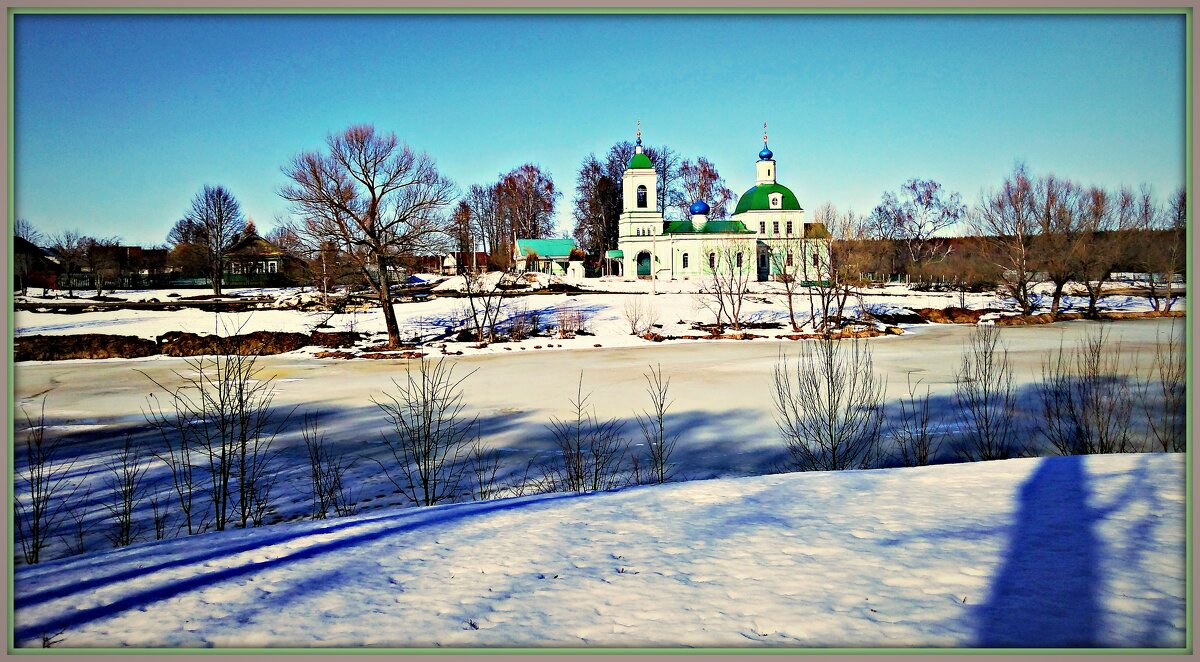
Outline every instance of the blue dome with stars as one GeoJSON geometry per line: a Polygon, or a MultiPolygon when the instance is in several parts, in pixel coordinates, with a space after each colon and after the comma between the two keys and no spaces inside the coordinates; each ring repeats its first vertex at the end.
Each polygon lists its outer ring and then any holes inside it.
{"type": "Polygon", "coordinates": [[[689,207],[691,215],[707,215],[711,209],[708,204],[701,200],[697,200],[689,207]]]}

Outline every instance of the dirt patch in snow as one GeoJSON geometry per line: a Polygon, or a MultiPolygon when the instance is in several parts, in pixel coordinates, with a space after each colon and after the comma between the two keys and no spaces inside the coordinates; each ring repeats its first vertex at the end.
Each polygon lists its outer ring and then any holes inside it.
{"type": "Polygon", "coordinates": [[[261,331],[254,333],[224,337],[172,331],[153,340],[132,336],[105,334],[82,334],[53,336],[35,335],[14,338],[14,361],[47,361],[81,359],[137,358],[162,354],[175,357],[183,357],[227,353],[268,355],[289,352],[308,346],[331,348],[353,347],[362,335],[354,332],[315,333],[311,334],[261,331]]]}
{"type": "Polygon", "coordinates": [[[50,361],[80,359],[137,358],[155,355],[160,353],[155,341],[133,336],[98,334],[78,334],[63,336],[51,336],[37,335],[18,337],[14,339],[14,361],[50,361]]]}

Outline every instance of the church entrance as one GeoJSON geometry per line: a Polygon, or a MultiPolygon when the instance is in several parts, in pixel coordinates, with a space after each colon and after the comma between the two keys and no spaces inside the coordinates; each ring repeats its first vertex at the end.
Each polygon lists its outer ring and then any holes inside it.
{"type": "Polygon", "coordinates": [[[637,267],[637,276],[640,278],[649,278],[651,274],[651,257],[650,253],[646,251],[643,251],[638,254],[636,261],[637,267]]]}

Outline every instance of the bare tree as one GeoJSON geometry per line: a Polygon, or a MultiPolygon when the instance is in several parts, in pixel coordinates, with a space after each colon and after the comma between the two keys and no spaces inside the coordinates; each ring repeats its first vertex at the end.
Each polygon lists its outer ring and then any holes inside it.
{"type": "Polygon", "coordinates": [[[1186,348],[1186,325],[1174,324],[1165,342],[1159,337],[1151,372],[1140,384],[1142,409],[1147,419],[1152,436],[1164,452],[1187,452],[1186,419],[1187,375],[1186,348]]]}
{"type": "Polygon", "coordinates": [[[25,424],[22,439],[24,448],[17,451],[25,462],[15,467],[13,494],[15,537],[25,562],[30,565],[40,562],[48,543],[57,532],[66,509],[85,478],[73,483],[70,479],[76,460],[61,457],[65,449],[63,438],[47,435],[45,413],[45,398],[43,398],[40,411],[36,419],[22,409],[25,424]]]}
{"type": "Polygon", "coordinates": [[[1080,343],[1074,358],[1069,357],[1061,346],[1053,359],[1046,359],[1042,368],[1042,382],[1037,385],[1042,407],[1040,426],[1042,434],[1061,455],[1132,452],[1140,449],[1133,441],[1131,422],[1133,406],[1133,394],[1128,380],[1122,373],[1120,343],[1115,348],[1108,346],[1108,333],[1102,328],[1080,343]]]}
{"type": "Polygon", "coordinates": [[[36,245],[43,241],[44,235],[27,219],[23,217],[19,217],[14,224],[14,236],[19,237],[36,245]]]}
{"type": "Polygon", "coordinates": [[[517,239],[536,239],[552,236],[554,232],[555,205],[562,194],[555,186],[552,177],[538,166],[531,163],[527,163],[501,176],[497,185],[497,211],[503,223],[508,246],[515,246],[517,239]]]}
{"type": "Polygon", "coordinates": [[[1128,189],[1122,189],[1115,196],[1102,188],[1091,188],[1084,193],[1081,200],[1081,225],[1086,241],[1085,249],[1079,252],[1076,264],[1078,276],[1088,295],[1088,316],[1094,316],[1098,313],[1097,306],[1105,285],[1111,278],[1113,270],[1126,256],[1131,230],[1137,223],[1140,216],[1154,216],[1153,203],[1148,190],[1143,190],[1140,196],[1128,189]]]}
{"type": "Polygon", "coordinates": [[[1080,229],[1081,193],[1079,187],[1067,180],[1048,175],[1037,179],[1033,184],[1030,200],[1038,225],[1038,232],[1031,240],[1032,261],[1054,286],[1050,310],[1051,315],[1058,315],[1065,286],[1076,277],[1081,252],[1088,249],[1080,229]]]}
{"type": "Polygon", "coordinates": [[[990,255],[1000,270],[1003,287],[1006,293],[1013,298],[1023,314],[1032,314],[1034,298],[1031,286],[1036,273],[1033,239],[1039,229],[1033,203],[1033,184],[1023,164],[1018,164],[999,190],[987,193],[970,222],[974,232],[985,240],[990,255]]]}
{"type": "Polygon", "coordinates": [[[77,505],[67,511],[66,516],[70,520],[67,524],[69,534],[60,537],[70,554],[81,554],[87,551],[86,538],[97,524],[97,520],[88,518],[93,512],[82,506],[91,503],[93,491],[89,485],[77,500],[77,505]]]}
{"type": "Polygon", "coordinates": [[[946,253],[937,251],[938,245],[930,241],[938,233],[953,226],[966,217],[967,207],[961,201],[959,194],[947,192],[938,181],[915,179],[906,180],[897,193],[885,192],[881,202],[872,212],[873,222],[882,232],[882,236],[902,242],[905,247],[910,269],[929,261],[944,257],[946,253]]]}
{"type": "Polygon", "coordinates": [[[476,341],[495,342],[498,328],[505,306],[505,302],[509,292],[517,282],[519,277],[511,272],[475,272],[469,271],[461,274],[464,281],[464,293],[467,299],[466,314],[469,330],[476,341]]]}
{"type": "Polygon", "coordinates": [[[66,230],[51,236],[52,250],[60,258],[64,279],[67,283],[67,288],[70,296],[74,296],[74,285],[73,274],[85,263],[86,253],[86,238],[76,231],[66,230]]]}
{"type": "Polygon", "coordinates": [[[1181,188],[1176,191],[1162,209],[1156,207],[1153,214],[1140,213],[1137,220],[1137,235],[1140,239],[1136,246],[1136,252],[1133,262],[1145,272],[1149,300],[1155,310],[1172,310],[1177,298],[1174,281],[1184,266],[1187,215],[1186,190],[1181,188]]]}
{"type": "Polygon", "coordinates": [[[576,396],[569,400],[571,407],[571,417],[567,419],[552,418],[549,428],[559,452],[559,463],[545,470],[542,491],[565,491],[584,492],[610,489],[618,484],[628,452],[628,441],[621,435],[622,425],[616,419],[600,420],[589,402],[591,394],[582,393],[582,374],[576,396]]]}
{"type": "Polygon", "coordinates": [[[793,366],[787,355],[782,353],[776,362],[773,373],[773,399],[778,427],[784,438],[792,470],[823,471],[870,468],[879,460],[879,436],[883,414],[882,394],[884,385],[874,371],[870,348],[860,339],[836,340],[827,334],[801,344],[801,351],[793,366]]]}
{"type": "Polygon", "coordinates": [[[840,215],[831,204],[818,209],[814,217],[816,223],[825,230],[815,239],[832,239],[824,248],[811,251],[807,256],[802,253],[798,256],[802,284],[807,287],[811,320],[816,330],[828,334],[842,324],[845,308],[851,296],[858,297],[855,263],[860,257],[857,252],[867,233],[865,219],[857,216],[852,210],[840,215]]]}
{"type": "Polygon", "coordinates": [[[168,390],[169,406],[163,406],[153,392],[147,396],[147,407],[142,410],[143,416],[149,425],[158,432],[161,444],[152,448],[151,453],[168,468],[173,489],[183,516],[183,525],[189,536],[201,532],[206,528],[206,516],[198,513],[195,506],[195,497],[201,480],[199,459],[201,432],[199,428],[202,421],[193,417],[196,403],[183,389],[168,390]]]}
{"type": "Polygon", "coordinates": [[[117,252],[120,242],[118,238],[98,238],[86,237],[82,239],[84,245],[83,264],[92,275],[94,288],[97,296],[102,296],[105,283],[119,276],[121,269],[121,263],[117,252]]]}
{"type": "Polygon", "coordinates": [[[354,261],[365,281],[375,291],[383,311],[390,346],[395,347],[401,343],[397,320],[391,303],[389,267],[401,253],[416,254],[441,241],[446,224],[439,212],[453,200],[454,185],[438,172],[432,158],[400,143],[393,133],[378,133],[371,125],[357,125],[327,139],[327,153],[305,152],[282,170],[293,183],[282,188],[280,194],[305,221],[301,233],[308,243],[335,242],[344,253],[354,261]]]}
{"type": "MultiPolygon", "coordinates": [[[[772,242],[768,259],[776,280],[782,288],[788,311],[789,319],[793,332],[799,332],[801,327],[796,317],[795,298],[803,284],[807,282],[807,256],[803,239],[796,237],[787,237],[772,242]]],[[[830,204],[818,209],[818,215],[824,209],[831,208],[830,204]]]]}
{"type": "Polygon", "coordinates": [[[671,461],[680,433],[668,434],[666,424],[666,415],[674,401],[669,399],[670,377],[664,380],[660,364],[644,375],[647,382],[647,393],[650,398],[651,408],[643,411],[637,418],[640,430],[647,447],[650,477],[655,483],[664,483],[671,479],[674,473],[675,467],[671,461]]]}
{"type": "Polygon", "coordinates": [[[1017,438],[1016,402],[1011,365],[1006,348],[1000,342],[1000,328],[993,325],[977,325],[970,334],[957,377],[956,398],[963,435],[955,450],[960,457],[968,461],[1007,459],[1020,455],[1022,451],[1017,438]]]}
{"type": "Polygon", "coordinates": [[[704,201],[710,205],[709,217],[716,219],[728,218],[735,206],[738,196],[728,186],[713,164],[701,155],[695,162],[684,160],[679,167],[680,190],[674,206],[680,218],[688,218],[690,205],[697,201],[704,201]]]}
{"type": "Polygon", "coordinates": [[[914,384],[909,373],[907,380],[907,394],[898,400],[899,416],[895,421],[889,420],[888,427],[896,446],[899,461],[904,466],[911,467],[928,465],[936,456],[944,442],[944,433],[936,428],[932,420],[930,389],[928,385],[923,396],[917,395],[916,388],[920,385],[920,381],[914,384]]]}
{"type": "Polygon", "coordinates": [[[414,367],[408,364],[404,382],[392,381],[397,390],[395,394],[384,392],[381,400],[371,399],[383,412],[392,427],[392,434],[382,434],[382,442],[391,455],[392,467],[373,457],[391,483],[407,498],[420,507],[458,499],[471,439],[471,427],[475,425],[476,418],[466,418],[462,384],[474,371],[455,378],[453,364],[447,364],[444,358],[435,361],[422,356],[414,367]]]}
{"type": "Polygon", "coordinates": [[[356,458],[351,458],[346,454],[336,452],[326,439],[320,427],[319,418],[316,414],[306,414],[301,431],[309,463],[310,486],[313,508],[312,515],[313,519],[325,519],[331,511],[338,516],[352,515],[356,506],[352,491],[352,487],[346,480],[346,475],[356,462],[356,458]]]}
{"type": "Polygon", "coordinates": [[[111,501],[104,504],[114,527],[106,534],[114,547],[125,547],[131,545],[141,534],[140,528],[134,518],[135,511],[143,497],[142,482],[148,467],[141,449],[133,443],[132,435],[127,434],[123,446],[106,463],[108,474],[107,484],[111,501]]]}
{"type": "Polygon", "coordinates": [[[742,310],[749,285],[753,277],[756,254],[752,243],[723,243],[719,244],[706,244],[703,249],[703,272],[706,278],[699,290],[701,304],[713,313],[717,330],[727,321],[735,331],[740,331],[743,318],[742,310]]]}
{"type": "Polygon", "coordinates": [[[205,258],[205,271],[211,279],[214,295],[222,294],[222,278],[224,271],[224,259],[227,252],[240,237],[246,226],[246,220],[239,203],[224,186],[205,186],[192,200],[190,208],[181,220],[181,224],[187,228],[192,243],[205,258]]]}

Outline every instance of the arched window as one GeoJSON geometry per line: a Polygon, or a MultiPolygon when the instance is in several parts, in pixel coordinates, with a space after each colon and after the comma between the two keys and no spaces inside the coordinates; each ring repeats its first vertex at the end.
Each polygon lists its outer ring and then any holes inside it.
{"type": "Polygon", "coordinates": [[[716,266],[716,253],[709,253],[709,266],[710,270],[714,270],[715,272],[716,266]]]}
{"type": "Polygon", "coordinates": [[[739,252],[736,257],[736,264],[739,269],[743,267],[743,253],[739,252]]]}
{"type": "Polygon", "coordinates": [[[689,255],[686,253],[682,253],[682,267],[686,270],[689,266],[689,255]]]}
{"type": "Polygon", "coordinates": [[[639,185],[637,188],[637,202],[636,206],[639,208],[647,208],[647,189],[645,185],[639,185]]]}

